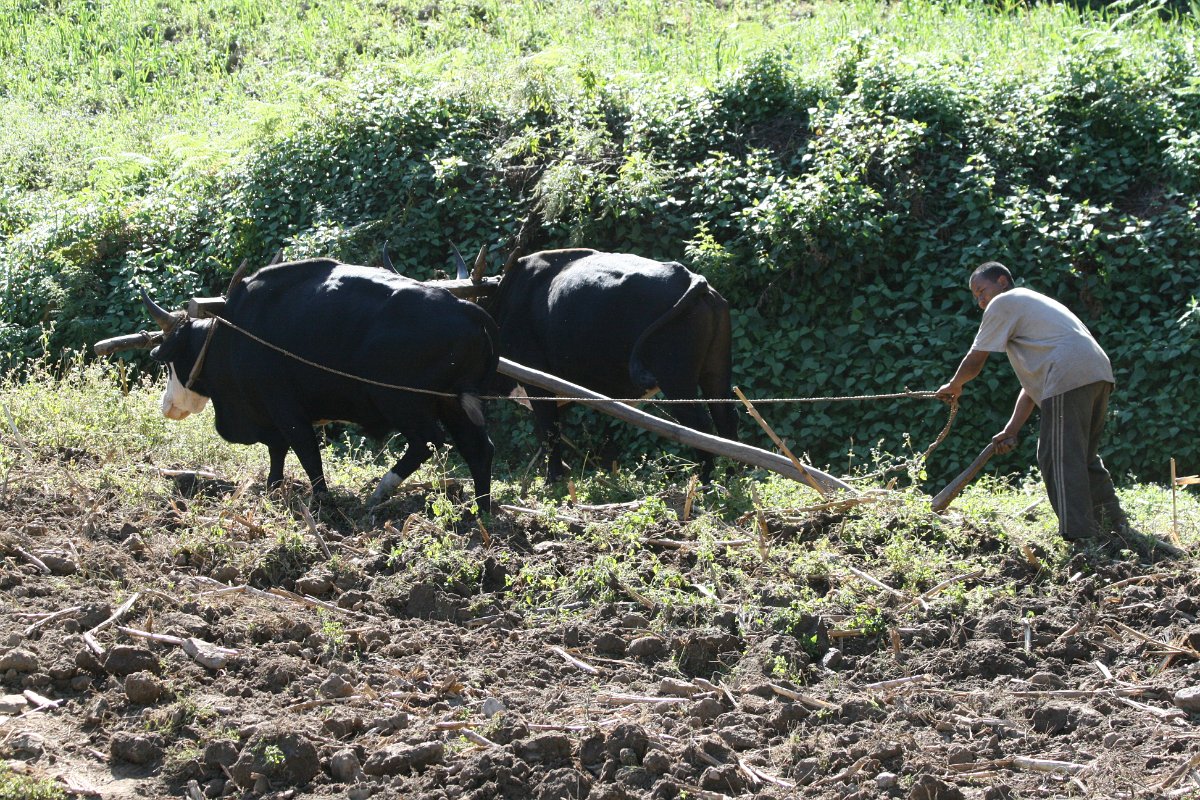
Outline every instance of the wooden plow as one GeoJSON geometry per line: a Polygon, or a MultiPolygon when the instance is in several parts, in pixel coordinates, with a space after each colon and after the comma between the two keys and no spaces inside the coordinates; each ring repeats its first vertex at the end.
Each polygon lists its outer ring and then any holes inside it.
{"type": "Polygon", "coordinates": [[[815,487],[822,494],[841,493],[858,494],[854,488],[839,479],[810,466],[792,460],[782,455],[706,433],[654,416],[580,386],[501,357],[497,371],[522,383],[549,390],[565,398],[580,400],[604,413],[673,441],[750,465],[763,468],[815,487]]]}

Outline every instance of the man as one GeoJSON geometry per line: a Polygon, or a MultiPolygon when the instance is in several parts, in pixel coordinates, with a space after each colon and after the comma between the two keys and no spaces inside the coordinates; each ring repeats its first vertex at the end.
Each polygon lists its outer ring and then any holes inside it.
{"type": "Polygon", "coordinates": [[[1079,541],[1112,533],[1130,535],[1126,517],[1119,503],[1109,474],[1097,452],[1114,378],[1108,357],[1078,317],[1056,300],[1028,289],[1016,287],[1009,269],[993,260],[978,267],[970,276],[969,287],[984,316],[971,348],[950,381],[938,389],[937,396],[945,400],[958,399],[966,383],[979,375],[990,353],[1005,351],[1022,387],[1007,425],[992,438],[997,454],[1011,451],[1017,444],[1019,432],[1037,405],[1041,414],[1037,456],[1051,504],[1059,520],[1059,532],[1066,540],[1079,541]]]}

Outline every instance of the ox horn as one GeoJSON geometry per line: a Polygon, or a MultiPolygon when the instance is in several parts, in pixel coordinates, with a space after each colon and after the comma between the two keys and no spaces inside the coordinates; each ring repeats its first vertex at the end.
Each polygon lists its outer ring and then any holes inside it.
{"type": "Polygon", "coordinates": [[[272,266],[283,262],[283,249],[280,247],[270,261],[268,266],[272,266]]]}
{"type": "Polygon", "coordinates": [[[462,280],[468,278],[470,274],[469,270],[464,259],[456,246],[451,241],[451,246],[455,256],[456,272],[457,279],[462,280]]]}
{"type": "Polygon", "coordinates": [[[387,248],[387,242],[385,241],[382,246],[382,260],[385,267],[397,274],[401,274],[401,271],[395,267],[389,256],[387,248]]]}
{"type": "Polygon", "coordinates": [[[233,275],[226,291],[226,296],[229,297],[240,285],[244,276],[245,271],[249,261],[245,258],[233,275]]]}
{"type": "Polygon", "coordinates": [[[506,261],[502,271],[502,275],[508,274],[519,258],[520,254],[520,250],[517,248],[514,249],[506,261]]]}
{"type": "Polygon", "coordinates": [[[476,284],[480,283],[487,266],[487,255],[488,247],[485,243],[481,248],[479,252],[470,275],[472,284],[476,284]]]}
{"type": "Polygon", "coordinates": [[[107,356],[119,352],[135,349],[150,349],[162,341],[164,335],[160,332],[151,333],[143,331],[138,333],[125,335],[102,340],[94,345],[94,352],[99,356],[107,356]]]}
{"type": "Polygon", "coordinates": [[[169,333],[174,327],[176,323],[175,316],[165,310],[151,299],[143,287],[141,290],[142,301],[152,319],[157,323],[164,333],[169,333]]]}

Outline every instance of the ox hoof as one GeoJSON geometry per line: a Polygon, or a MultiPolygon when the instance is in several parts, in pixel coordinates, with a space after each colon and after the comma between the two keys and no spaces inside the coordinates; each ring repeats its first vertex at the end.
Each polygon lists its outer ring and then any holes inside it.
{"type": "Polygon", "coordinates": [[[379,506],[391,497],[395,490],[401,483],[401,479],[393,472],[389,472],[384,475],[379,484],[370,497],[367,504],[371,507],[379,506]]]}

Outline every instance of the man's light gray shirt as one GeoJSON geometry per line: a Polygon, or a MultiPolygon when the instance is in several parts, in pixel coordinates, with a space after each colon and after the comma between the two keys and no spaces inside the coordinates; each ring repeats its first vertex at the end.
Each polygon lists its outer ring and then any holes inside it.
{"type": "Polygon", "coordinates": [[[1039,406],[1045,399],[1097,381],[1114,382],[1111,364],[1107,356],[1083,323],[1065,306],[1052,298],[1024,288],[1014,288],[996,295],[988,304],[971,349],[989,352],[1005,352],[1023,388],[1039,406]]]}

